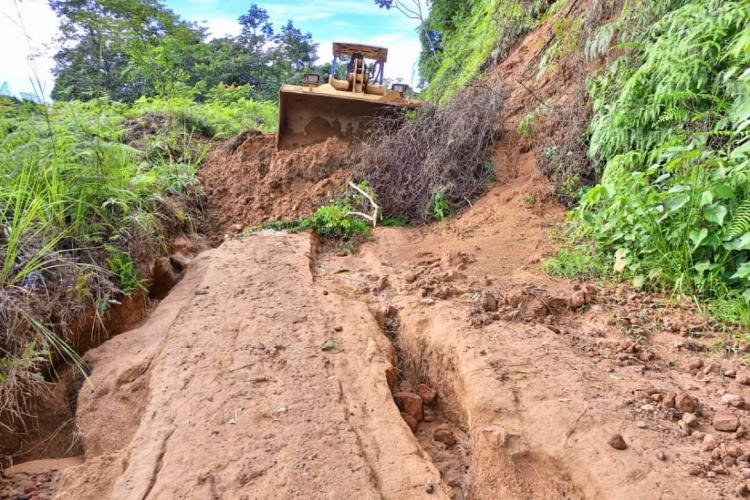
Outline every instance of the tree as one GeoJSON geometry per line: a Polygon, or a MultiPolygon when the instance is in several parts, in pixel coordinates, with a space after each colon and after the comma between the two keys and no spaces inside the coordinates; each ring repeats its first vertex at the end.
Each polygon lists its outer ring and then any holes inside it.
{"type": "Polygon", "coordinates": [[[86,99],[104,94],[116,100],[133,100],[142,95],[169,92],[180,82],[185,82],[191,77],[189,69],[195,60],[198,49],[205,35],[204,31],[182,20],[157,0],[50,0],[50,6],[60,19],[60,50],[54,55],[56,83],[51,96],[56,99],[86,99]]]}
{"type": "Polygon", "coordinates": [[[425,13],[429,11],[430,0],[374,0],[375,4],[382,8],[390,9],[394,8],[411,19],[417,20],[423,25],[425,21],[425,13]]]}
{"type": "Polygon", "coordinates": [[[272,39],[274,33],[273,28],[270,22],[270,17],[267,11],[256,4],[252,4],[247,13],[239,17],[238,20],[241,26],[241,33],[238,38],[238,42],[246,49],[250,50],[256,53],[262,52],[266,43],[272,39]]]}
{"type": "Polygon", "coordinates": [[[311,33],[307,33],[303,34],[300,29],[294,26],[292,20],[288,20],[287,24],[282,27],[279,34],[273,38],[276,44],[276,55],[277,63],[281,64],[286,67],[287,72],[291,74],[297,73],[310,66],[314,63],[317,58],[317,50],[318,44],[313,42],[311,33]]]}

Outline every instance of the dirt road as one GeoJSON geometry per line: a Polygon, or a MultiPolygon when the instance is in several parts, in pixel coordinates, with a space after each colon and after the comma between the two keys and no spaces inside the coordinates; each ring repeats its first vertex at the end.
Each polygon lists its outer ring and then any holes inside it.
{"type": "MultiPolygon", "coordinates": [[[[612,293],[592,288],[583,308],[575,309],[576,285],[540,274],[537,261],[551,250],[546,230],[555,219],[546,208],[524,206],[527,194],[541,186],[533,170],[519,169],[466,214],[450,222],[423,229],[381,229],[355,256],[318,251],[312,235],[265,234],[229,241],[195,259],[184,278],[142,327],[112,339],[87,355],[94,372],[78,398],[78,420],[86,463],[65,470],[58,498],[382,498],[705,498],[730,494],[742,469],[723,460],[743,445],[734,434],[714,431],[711,416],[725,407],[718,395],[736,382],[722,375],[726,366],[706,376],[686,368],[696,354],[674,348],[677,332],[639,345],[620,329],[607,324],[607,318],[628,310],[606,298],[612,293]],[[437,391],[434,403],[420,403],[421,421],[413,433],[408,424],[409,399],[419,383],[437,391]],[[688,394],[697,407],[674,409],[674,398],[688,394]],[[684,412],[696,416],[687,433],[680,419],[684,412]],[[700,452],[709,433],[717,445],[708,452],[700,452]],[[623,436],[625,450],[611,445],[613,435],[623,436]]],[[[532,165],[520,157],[516,165],[532,165]]]]}

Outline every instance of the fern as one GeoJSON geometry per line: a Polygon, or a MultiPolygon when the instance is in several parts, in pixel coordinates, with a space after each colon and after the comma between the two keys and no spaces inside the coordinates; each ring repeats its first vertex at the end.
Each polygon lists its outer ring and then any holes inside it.
{"type": "Polygon", "coordinates": [[[734,239],[749,231],[750,231],[750,198],[746,198],[740,205],[733,216],[733,217],[728,229],[726,238],[730,240],[734,239]]]}

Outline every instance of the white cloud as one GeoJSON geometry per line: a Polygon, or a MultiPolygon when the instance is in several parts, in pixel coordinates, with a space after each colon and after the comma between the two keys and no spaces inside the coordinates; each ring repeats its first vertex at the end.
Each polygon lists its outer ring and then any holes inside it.
{"type": "Polygon", "coordinates": [[[0,0],[0,44],[4,49],[0,54],[0,82],[7,81],[12,92],[33,92],[32,79],[41,83],[45,95],[49,97],[53,84],[52,68],[53,62],[50,46],[58,31],[58,20],[45,0],[28,0],[22,1],[0,0]]]}
{"type": "Polygon", "coordinates": [[[218,15],[207,18],[201,20],[200,23],[206,26],[209,31],[209,38],[220,38],[226,36],[238,36],[241,30],[239,23],[235,17],[229,16],[218,15]]]}

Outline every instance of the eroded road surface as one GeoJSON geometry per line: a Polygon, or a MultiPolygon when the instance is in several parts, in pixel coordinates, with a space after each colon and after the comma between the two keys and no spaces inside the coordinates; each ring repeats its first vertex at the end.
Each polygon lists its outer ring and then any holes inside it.
{"type": "Polygon", "coordinates": [[[393,403],[386,377],[394,351],[364,303],[332,294],[315,285],[311,271],[315,256],[309,235],[262,235],[227,243],[196,258],[187,275],[142,327],[112,339],[86,355],[94,368],[89,382],[79,394],[78,420],[86,455],[84,465],[66,471],[59,497],[71,499],[218,498],[417,498],[440,495],[440,473],[423,454],[393,403]]]}

